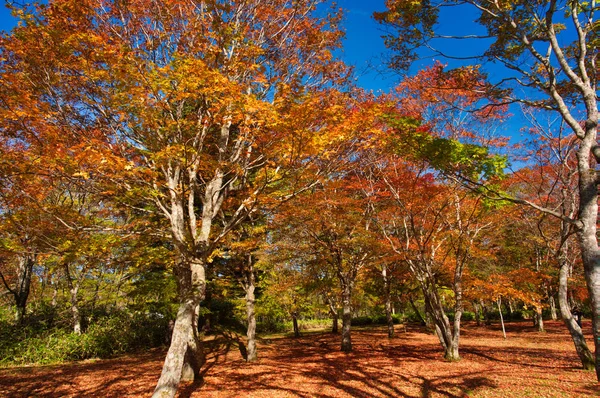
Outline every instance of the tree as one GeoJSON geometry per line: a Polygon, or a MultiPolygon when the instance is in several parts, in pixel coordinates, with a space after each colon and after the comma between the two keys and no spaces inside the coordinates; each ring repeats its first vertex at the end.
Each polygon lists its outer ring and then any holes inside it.
{"type": "Polygon", "coordinates": [[[285,230],[281,232],[287,240],[292,240],[297,251],[299,246],[313,257],[312,262],[307,265],[315,268],[310,275],[322,273],[336,275],[341,293],[342,317],[342,334],[341,351],[352,352],[351,334],[352,302],[354,290],[361,271],[379,254],[378,241],[371,226],[372,222],[368,201],[362,196],[360,181],[353,179],[351,175],[342,175],[341,177],[324,181],[321,185],[290,204],[285,213],[280,213],[281,224],[286,225],[285,230]],[[301,202],[307,201],[311,203],[310,207],[304,206],[301,202]]]}
{"type": "Polygon", "coordinates": [[[77,138],[81,145],[75,155],[88,167],[81,175],[104,181],[108,192],[119,192],[143,198],[147,211],[160,213],[179,257],[172,270],[177,280],[180,304],[171,343],[154,396],[174,396],[180,377],[199,377],[202,355],[197,334],[198,306],[204,295],[207,259],[223,239],[255,209],[262,193],[286,176],[289,165],[306,164],[305,147],[323,132],[304,123],[311,115],[308,111],[322,98],[323,86],[329,88],[346,73],[343,65],[334,60],[330,52],[339,46],[338,12],[315,18],[317,1],[207,1],[199,3],[175,0],[166,2],[63,1],[36,6],[34,10],[16,10],[23,23],[2,40],[1,89],[4,110],[11,115],[2,122],[15,136],[64,137],[77,138]]]}
{"type": "MultiPolygon", "coordinates": [[[[390,0],[386,3],[387,11],[376,14],[376,18],[391,29],[385,43],[396,53],[391,62],[393,67],[405,68],[416,56],[416,48],[426,46],[435,50],[432,39],[455,38],[440,34],[436,27],[441,6],[473,7],[480,17],[476,22],[488,32],[480,37],[467,32],[461,37],[492,38],[485,51],[474,59],[493,61],[507,69],[507,73],[492,87],[505,90],[493,93],[505,102],[519,102],[532,107],[556,111],[571,130],[571,135],[578,141],[577,160],[579,200],[579,212],[572,219],[550,209],[542,209],[539,204],[527,202],[531,205],[569,223],[576,229],[592,308],[596,374],[600,381],[600,251],[597,238],[598,196],[598,182],[594,172],[595,166],[600,159],[600,152],[597,141],[598,112],[596,87],[598,72],[596,61],[598,55],[597,24],[595,18],[597,10],[595,3],[580,1],[477,1],[424,1],[390,0]],[[512,82],[522,86],[525,90],[510,90],[512,82]]],[[[444,54],[438,49],[436,54],[444,54]]]]}
{"type": "Polygon", "coordinates": [[[414,165],[398,159],[394,162],[391,157],[385,167],[379,169],[380,210],[377,215],[378,223],[390,246],[407,265],[420,287],[425,300],[426,311],[432,318],[446,358],[450,360],[460,360],[459,351],[460,322],[463,310],[463,274],[472,258],[477,237],[489,224],[484,217],[485,210],[479,199],[452,182],[436,181],[426,165],[414,165]],[[454,308],[454,321],[451,325],[444,308],[442,292],[445,288],[453,292],[454,308]]]}
{"type": "Polygon", "coordinates": [[[584,369],[594,369],[594,361],[581,329],[577,323],[568,300],[568,281],[571,274],[576,249],[573,245],[573,235],[575,231],[567,219],[573,219],[578,211],[577,170],[577,160],[575,155],[577,150],[577,140],[564,134],[567,127],[563,121],[545,117],[547,112],[526,112],[532,124],[531,134],[536,138],[527,144],[531,166],[515,172],[516,184],[521,187],[521,195],[529,197],[546,208],[553,208],[566,218],[552,223],[548,215],[541,215],[537,228],[538,234],[547,248],[558,271],[558,302],[561,316],[570,333],[584,369]],[[547,125],[542,124],[544,120],[548,121],[547,125]]]}

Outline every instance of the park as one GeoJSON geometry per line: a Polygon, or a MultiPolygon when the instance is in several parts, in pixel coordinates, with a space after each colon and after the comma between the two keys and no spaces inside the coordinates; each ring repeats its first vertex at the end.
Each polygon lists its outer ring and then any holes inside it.
{"type": "Polygon", "coordinates": [[[600,248],[598,244],[598,84],[599,7],[594,0],[378,0],[373,2],[316,0],[53,0],[28,3],[6,1],[0,20],[0,396],[239,396],[574,397],[600,394],[600,248]]]}

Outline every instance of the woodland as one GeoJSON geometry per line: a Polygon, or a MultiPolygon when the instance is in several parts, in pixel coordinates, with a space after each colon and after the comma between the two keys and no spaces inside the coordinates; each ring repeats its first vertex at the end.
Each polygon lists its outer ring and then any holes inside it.
{"type": "MultiPolygon", "coordinates": [[[[546,374],[576,368],[575,378],[595,381],[572,396],[594,392],[600,377],[600,249],[598,245],[598,79],[599,7],[594,0],[386,0],[384,9],[371,15],[380,25],[387,52],[382,68],[398,75],[398,83],[387,92],[373,92],[356,85],[356,71],[342,61],[345,6],[325,0],[53,0],[33,4],[8,3],[19,25],[0,37],[0,367],[39,366],[111,357],[102,366],[83,361],[61,368],[67,375],[78,370],[99,375],[111,367],[145,382],[133,395],[190,396],[189,385],[201,393],[240,397],[239,383],[252,379],[252,369],[272,372],[304,365],[314,372],[302,374],[302,383],[320,380],[334,390],[345,376],[357,383],[343,389],[351,396],[402,396],[420,372],[436,370],[445,384],[423,386],[417,396],[463,396],[485,382],[468,374],[483,361],[523,361],[522,382],[497,379],[498,396],[524,396],[527,372],[546,374]],[[440,42],[478,40],[481,52],[457,68],[436,60],[413,73],[411,68],[426,50],[447,62],[456,59],[440,42]],[[452,8],[476,11],[475,30],[445,35],[442,14],[452,8]],[[223,369],[218,351],[234,342],[243,360],[223,369]],[[536,356],[535,341],[573,354],[570,359],[536,356]],[[503,133],[508,122],[523,135],[517,142],[503,133]],[[427,362],[429,370],[409,365],[417,358],[427,362]],[[381,384],[368,384],[380,366],[381,384]],[[491,349],[472,348],[486,340],[491,349]],[[503,73],[486,73],[489,64],[503,73]]],[[[16,377],[0,370],[0,394],[101,396],[109,390],[36,390],[34,378],[44,379],[44,367],[16,377]],[[21,384],[25,390],[5,390],[21,384]]],[[[292,390],[282,379],[274,396],[339,396],[292,390]]],[[[124,390],[110,390],[113,396],[125,396],[124,390]]]]}

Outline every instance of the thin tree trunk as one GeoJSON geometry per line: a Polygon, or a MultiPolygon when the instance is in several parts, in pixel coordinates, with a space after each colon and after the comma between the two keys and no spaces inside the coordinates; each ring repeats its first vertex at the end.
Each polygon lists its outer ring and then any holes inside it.
{"type": "Polygon", "coordinates": [[[587,344],[582,331],[571,311],[568,299],[568,290],[569,264],[562,254],[559,258],[560,265],[559,278],[558,304],[562,319],[570,333],[572,339],[577,353],[582,364],[583,369],[590,370],[594,370],[594,358],[587,344]]]}
{"type": "Polygon", "coordinates": [[[332,317],[332,328],[331,333],[334,334],[338,334],[339,330],[339,316],[336,312],[332,317]]]}
{"type": "Polygon", "coordinates": [[[422,326],[426,326],[427,324],[426,320],[424,318],[419,311],[414,302],[412,298],[413,297],[409,295],[409,303],[411,304],[411,308],[412,308],[415,314],[419,319],[422,326]]]}
{"type": "Polygon", "coordinates": [[[200,369],[204,360],[198,336],[198,320],[199,304],[204,297],[206,281],[205,264],[199,259],[184,259],[183,263],[178,265],[174,270],[178,285],[179,307],[172,334],[171,343],[163,367],[161,375],[153,394],[153,398],[171,398],[175,396],[180,380],[192,377],[196,380],[200,380],[200,369]]]}
{"type": "Polygon", "coordinates": [[[73,323],[73,332],[78,335],[81,334],[81,317],[78,305],[78,300],[79,282],[74,283],[73,278],[70,272],[69,265],[65,262],[64,267],[65,276],[70,295],[71,314],[73,323]]]}
{"type": "Polygon", "coordinates": [[[558,319],[555,300],[553,295],[550,295],[549,300],[550,311],[550,315],[552,320],[555,321],[558,319]]]}
{"type": "Polygon", "coordinates": [[[292,317],[293,327],[294,337],[298,338],[299,336],[300,338],[300,333],[297,316],[297,313],[293,312],[295,313],[292,313],[292,317]]]}
{"type": "Polygon", "coordinates": [[[338,323],[339,317],[336,305],[335,304],[333,299],[328,295],[327,294],[326,299],[328,305],[329,311],[332,321],[332,331],[330,331],[334,334],[338,334],[338,323]]]}
{"type": "Polygon", "coordinates": [[[505,339],[507,338],[505,328],[503,316],[502,311],[502,303],[500,295],[497,300],[497,302],[499,313],[501,324],[503,336],[504,340],[505,339]]]}
{"type": "Polygon", "coordinates": [[[251,256],[249,256],[248,268],[246,271],[246,285],[245,283],[246,295],[247,325],[247,362],[252,362],[257,361],[256,330],[255,305],[255,276],[251,256]]]}
{"type": "Polygon", "coordinates": [[[33,269],[36,259],[36,254],[26,254],[19,257],[16,286],[13,288],[9,285],[3,274],[0,271],[0,277],[5,287],[9,293],[13,295],[15,302],[15,320],[17,324],[22,324],[26,313],[26,307],[30,292],[31,280],[33,269]]]}
{"type": "Polygon", "coordinates": [[[541,306],[539,306],[535,308],[536,313],[535,311],[536,323],[538,332],[543,332],[545,331],[544,326],[542,310],[541,306]]]}
{"type": "Polygon", "coordinates": [[[392,314],[391,289],[391,284],[388,269],[386,263],[382,267],[382,276],[384,284],[385,304],[386,319],[387,323],[388,334],[388,338],[394,338],[394,324],[392,314]]]}
{"type": "Polygon", "coordinates": [[[342,333],[341,352],[352,352],[351,331],[351,326],[352,312],[351,303],[352,287],[349,282],[343,284],[342,289],[342,304],[343,308],[342,313],[342,333]]]}
{"type": "Polygon", "coordinates": [[[70,282],[70,292],[71,310],[73,322],[73,332],[76,334],[81,334],[81,317],[78,305],[78,291],[79,289],[78,284],[74,285],[70,282]]]}
{"type": "Polygon", "coordinates": [[[491,325],[491,319],[489,311],[482,299],[480,299],[480,302],[486,325],[491,325]]]}
{"type": "Polygon", "coordinates": [[[480,306],[478,303],[474,302],[473,305],[475,314],[475,318],[477,326],[481,326],[481,315],[480,306]]]}
{"type": "Polygon", "coordinates": [[[52,283],[52,287],[53,289],[52,294],[51,305],[53,308],[56,307],[57,303],[58,289],[58,285],[56,281],[53,281],[52,283]]]}

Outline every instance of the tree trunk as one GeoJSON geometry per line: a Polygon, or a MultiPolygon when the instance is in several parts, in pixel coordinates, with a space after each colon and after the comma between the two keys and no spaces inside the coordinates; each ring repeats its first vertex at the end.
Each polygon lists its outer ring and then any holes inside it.
{"type": "Polygon", "coordinates": [[[26,306],[30,291],[32,273],[36,258],[36,254],[26,254],[19,257],[16,286],[11,287],[0,270],[0,277],[5,287],[9,293],[13,295],[15,302],[15,320],[17,324],[22,324],[26,313],[26,306]]]}
{"type": "Polygon", "coordinates": [[[292,313],[292,317],[293,327],[294,337],[298,338],[299,336],[300,338],[300,332],[297,317],[297,313],[292,313]]]}
{"type": "Polygon", "coordinates": [[[535,315],[537,328],[538,332],[543,332],[545,331],[544,326],[542,310],[541,306],[539,306],[535,308],[535,315]]]}
{"type": "Polygon", "coordinates": [[[247,362],[253,362],[257,360],[256,331],[255,304],[255,276],[251,256],[249,260],[248,268],[245,273],[246,306],[247,314],[247,362]]]}
{"type": "Polygon", "coordinates": [[[424,318],[419,311],[414,302],[411,295],[410,297],[409,295],[409,303],[411,304],[411,308],[412,308],[415,314],[420,320],[420,322],[422,326],[426,326],[427,324],[426,320],[424,318]]]}
{"type": "Polygon", "coordinates": [[[179,301],[179,308],[176,318],[171,339],[171,343],[164,363],[161,375],[153,394],[154,398],[174,397],[180,381],[193,377],[195,381],[200,379],[200,370],[204,360],[198,336],[198,322],[199,304],[204,297],[206,281],[205,264],[199,259],[185,259],[181,264],[177,265],[174,271],[177,280],[179,301]]]}
{"type": "Polygon", "coordinates": [[[497,302],[499,313],[501,324],[503,336],[504,340],[505,339],[507,338],[505,328],[503,316],[502,311],[502,305],[501,298],[499,295],[497,302]]]}
{"type": "Polygon", "coordinates": [[[352,310],[351,306],[352,286],[348,283],[344,283],[342,287],[342,333],[341,352],[352,352],[351,333],[351,328],[352,310]]]}
{"type": "Polygon", "coordinates": [[[71,283],[69,283],[70,292],[71,310],[73,322],[73,332],[76,334],[81,334],[81,317],[78,306],[78,292],[79,288],[78,284],[74,285],[71,283]]]}
{"type": "Polygon", "coordinates": [[[51,305],[53,308],[56,307],[57,303],[58,289],[58,284],[55,282],[53,282],[53,284],[52,289],[53,287],[52,294],[51,305]]]}
{"type": "Polygon", "coordinates": [[[385,309],[387,325],[388,333],[388,338],[394,338],[394,324],[392,314],[391,285],[389,273],[385,263],[382,268],[382,276],[384,284],[385,304],[385,309]]]}
{"type": "Polygon", "coordinates": [[[333,299],[328,293],[325,297],[325,299],[328,305],[329,313],[331,317],[332,321],[332,328],[331,333],[336,334],[338,333],[338,323],[339,317],[337,307],[334,300],[333,299]]]}
{"type": "Polygon", "coordinates": [[[550,295],[549,299],[550,315],[552,320],[555,321],[558,319],[555,300],[553,295],[550,295]]]}
{"type": "MultiPolygon", "coordinates": [[[[434,287],[422,282],[422,289],[427,309],[434,323],[436,335],[437,335],[444,351],[444,359],[451,361],[456,361],[460,360],[458,349],[459,345],[459,334],[458,330],[453,331],[453,329],[445,312],[437,290],[434,287]]],[[[459,314],[458,324],[460,324],[460,312],[459,314]]]]}
{"type": "Polygon", "coordinates": [[[484,316],[485,322],[486,325],[489,326],[492,324],[491,319],[488,308],[487,307],[483,301],[483,300],[480,299],[481,308],[484,316]]]}
{"type": "Polygon", "coordinates": [[[585,135],[581,140],[577,151],[578,171],[579,211],[579,227],[577,232],[591,308],[592,314],[592,327],[595,349],[595,368],[598,381],[600,381],[600,249],[598,245],[597,231],[598,211],[598,173],[594,168],[598,159],[591,159],[592,151],[597,152],[597,138],[598,112],[596,101],[596,93],[591,89],[586,98],[588,117],[585,124],[585,135]]]}
{"type": "Polygon", "coordinates": [[[477,326],[481,326],[481,315],[480,306],[478,303],[474,302],[473,305],[475,314],[475,318],[477,326]]]}
{"type": "Polygon", "coordinates": [[[568,287],[569,265],[563,254],[559,259],[560,266],[559,277],[559,285],[558,300],[560,313],[564,323],[569,331],[577,353],[582,364],[583,369],[590,370],[594,370],[594,357],[589,349],[582,331],[571,311],[568,300],[568,287]]]}
{"type": "Polygon", "coordinates": [[[332,328],[331,333],[333,334],[337,334],[339,331],[339,326],[338,328],[339,321],[339,317],[337,313],[335,313],[332,317],[332,328]]]}
{"type": "Polygon", "coordinates": [[[81,317],[80,312],[78,306],[78,300],[79,282],[74,283],[73,278],[70,272],[69,264],[65,262],[64,267],[65,276],[70,294],[71,313],[73,324],[73,332],[78,335],[81,334],[81,317]]]}

